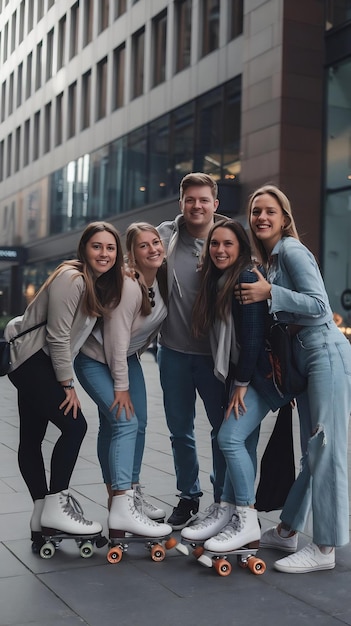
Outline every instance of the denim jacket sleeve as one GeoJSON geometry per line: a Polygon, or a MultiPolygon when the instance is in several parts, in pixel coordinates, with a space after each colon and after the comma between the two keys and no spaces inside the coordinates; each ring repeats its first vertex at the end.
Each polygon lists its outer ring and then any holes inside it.
{"type": "Polygon", "coordinates": [[[306,325],[321,324],[332,319],[332,314],[322,277],[315,259],[311,252],[299,241],[292,237],[286,237],[278,242],[273,251],[273,265],[268,274],[268,279],[272,285],[272,296],[269,309],[279,320],[306,325]]]}
{"type": "MultiPolygon", "coordinates": [[[[232,305],[232,312],[237,336],[237,340],[240,346],[240,353],[239,360],[235,369],[235,379],[240,382],[245,383],[249,383],[255,369],[259,354],[264,344],[265,328],[265,324],[267,313],[267,305],[266,301],[253,303],[246,305],[241,305],[237,299],[233,298],[232,305]]],[[[257,281],[257,275],[248,269],[240,274],[239,283],[251,283],[257,281]]]]}

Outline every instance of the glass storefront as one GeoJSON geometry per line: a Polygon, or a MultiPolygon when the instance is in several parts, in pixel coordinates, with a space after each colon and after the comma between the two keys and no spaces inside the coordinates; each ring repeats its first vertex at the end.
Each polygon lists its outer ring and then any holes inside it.
{"type": "Polygon", "coordinates": [[[324,259],[323,264],[325,282],[333,311],[341,315],[345,326],[351,326],[351,176],[351,58],[343,62],[334,65],[327,70],[327,117],[326,140],[326,200],[324,218],[324,259]]]}

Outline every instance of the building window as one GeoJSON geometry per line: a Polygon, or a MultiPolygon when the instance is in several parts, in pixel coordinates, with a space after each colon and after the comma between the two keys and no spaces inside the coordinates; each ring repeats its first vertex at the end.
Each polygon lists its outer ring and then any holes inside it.
{"type": "Polygon", "coordinates": [[[8,33],[9,27],[8,23],[5,24],[4,33],[3,52],[3,59],[4,63],[7,59],[8,55],[8,33]]]}
{"type": "Polygon", "coordinates": [[[77,2],[72,6],[71,11],[70,36],[70,58],[72,58],[77,54],[78,50],[79,23],[79,2],[77,2]]]}
{"type": "Polygon", "coordinates": [[[220,6],[220,0],[202,0],[202,56],[204,56],[218,48],[219,44],[219,28],[220,6]]]}
{"type": "Polygon", "coordinates": [[[54,5],[55,1],[56,0],[48,0],[48,9],[49,9],[54,5]]]}
{"type": "Polygon", "coordinates": [[[82,123],[81,128],[82,130],[90,126],[91,106],[91,70],[90,70],[84,74],[82,78],[82,123]]]}
{"type": "Polygon", "coordinates": [[[7,166],[6,170],[7,178],[11,176],[12,167],[11,169],[12,163],[12,134],[9,134],[7,138],[7,166]]]}
{"type": "Polygon", "coordinates": [[[326,0],[326,30],[339,26],[351,20],[351,4],[350,0],[326,0]]]}
{"type": "Polygon", "coordinates": [[[19,42],[20,44],[23,40],[24,36],[24,25],[25,5],[25,0],[22,0],[19,10],[19,42]]]}
{"type": "Polygon", "coordinates": [[[125,70],[125,43],[114,50],[113,57],[113,92],[112,109],[114,110],[123,106],[124,104],[124,92],[125,70]]]}
{"type": "Polygon", "coordinates": [[[190,66],[191,38],[191,28],[192,0],[181,0],[175,3],[176,34],[176,73],[190,66]]]}
{"type": "Polygon", "coordinates": [[[175,179],[172,182],[174,194],[178,191],[179,186],[179,182],[184,175],[194,170],[194,137],[195,115],[195,100],[177,109],[173,112],[172,117],[171,135],[172,139],[172,148],[171,152],[173,161],[171,170],[174,174],[175,179]]]}
{"type": "Polygon", "coordinates": [[[62,144],[63,134],[63,92],[56,97],[56,107],[55,130],[55,146],[62,144]]]}
{"type": "Polygon", "coordinates": [[[139,31],[133,35],[132,40],[132,50],[133,60],[132,64],[133,72],[133,77],[132,98],[135,98],[143,94],[144,86],[144,52],[145,32],[144,28],[139,31]]]}
{"type": "Polygon", "coordinates": [[[34,16],[34,0],[28,0],[27,4],[28,4],[27,24],[27,33],[31,32],[32,28],[33,30],[34,16]]]}
{"type": "Polygon", "coordinates": [[[6,105],[6,82],[5,80],[2,84],[1,93],[1,121],[2,123],[5,119],[6,105]]]}
{"type": "Polygon", "coordinates": [[[44,12],[44,0],[37,0],[37,22],[38,22],[42,19],[44,12]]]}
{"type": "Polygon", "coordinates": [[[66,32],[66,16],[63,16],[59,22],[58,37],[58,45],[57,66],[59,70],[64,66],[65,60],[65,54],[66,32]]]}
{"type": "Polygon", "coordinates": [[[94,0],[84,0],[84,12],[83,35],[83,45],[86,46],[92,40],[93,30],[93,14],[94,0]]]}
{"type": "Polygon", "coordinates": [[[28,118],[25,122],[24,127],[24,137],[23,158],[23,166],[27,166],[29,162],[30,144],[30,121],[28,118]]]}
{"type": "Polygon", "coordinates": [[[170,155],[170,114],[167,114],[150,123],[149,128],[149,174],[148,179],[149,189],[148,202],[156,202],[170,194],[170,181],[169,179],[171,170],[170,155]]]}
{"type": "Polygon", "coordinates": [[[108,27],[109,21],[109,0],[100,0],[98,4],[98,32],[100,33],[108,27]]]}
{"type": "Polygon", "coordinates": [[[114,19],[116,19],[126,12],[126,4],[127,4],[126,0],[114,0],[114,19]]]}
{"type": "Polygon", "coordinates": [[[14,166],[15,172],[19,171],[20,167],[20,152],[21,132],[21,127],[17,127],[16,131],[15,140],[15,164],[14,166]]]}
{"type": "Polygon", "coordinates": [[[54,34],[54,29],[52,29],[48,32],[47,37],[46,62],[46,80],[48,80],[52,77],[53,73],[53,56],[54,34]]]}
{"type": "Polygon", "coordinates": [[[40,154],[40,111],[37,111],[34,116],[34,126],[33,147],[33,159],[34,161],[38,159],[40,154]]]}
{"type": "Polygon", "coordinates": [[[167,11],[164,11],[153,19],[153,40],[154,44],[153,55],[153,85],[155,86],[165,81],[166,55],[166,43],[167,21],[167,11]]]}
{"type": "Polygon", "coordinates": [[[15,50],[16,44],[16,13],[15,11],[12,15],[11,22],[11,53],[15,50]]]}
{"type": "Polygon", "coordinates": [[[14,90],[14,72],[12,72],[9,78],[9,86],[8,111],[8,115],[11,115],[13,111],[14,90]]]}
{"type": "Polygon", "coordinates": [[[22,62],[18,65],[17,76],[17,89],[16,106],[19,107],[22,103],[22,91],[23,71],[23,62],[22,62]]]}
{"type": "Polygon", "coordinates": [[[33,52],[29,53],[27,57],[26,76],[26,99],[30,98],[31,93],[32,81],[32,53],[33,52]]]}
{"type": "Polygon", "coordinates": [[[3,139],[0,143],[0,181],[2,181],[4,177],[4,141],[3,139]]]}
{"type": "Polygon", "coordinates": [[[42,51],[43,43],[42,41],[37,45],[36,52],[36,70],[35,89],[37,90],[41,87],[42,77],[42,51]]]}
{"type": "Polygon", "coordinates": [[[106,116],[106,105],[107,83],[107,56],[97,64],[97,102],[96,119],[98,120],[106,116]]]}
{"type": "Polygon", "coordinates": [[[229,40],[231,40],[242,34],[243,30],[243,0],[230,0],[228,8],[229,8],[229,17],[228,21],[229,29],[229,40]]]}
{"type": "Polygon", "coordinates": [[[51,147],[51,113],[52,107],[51,102],[50,102],[46,104],[45,109],[45,117],[44,121],[45,125],[44,132],[44,153],[46,153],[50,151],[51,147]]]}
{"type": "Polygon", "coordinates": [[[68,91],[68,126],[67,137],[70,138],[74,136],[76,132],[76,119],[77,97],[77,83],[76,81],[70,85],[68,91]]]}

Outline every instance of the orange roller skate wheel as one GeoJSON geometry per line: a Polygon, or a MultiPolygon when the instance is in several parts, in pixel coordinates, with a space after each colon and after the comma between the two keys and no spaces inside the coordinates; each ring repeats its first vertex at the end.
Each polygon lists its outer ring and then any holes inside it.
{"type": "Polygon", "coordinates": [[[161,545],[157,544],[151,547],[151,559],[156,562],[163,561],[165,557],[165,552],[164,548],[161,545]]]}
{"type": "Polygon", "coordinates": [[[176,539],[174,537],[171,537],[165,542],[165,546],[167,550],[174,548],[177,544],[178,543],[176,539]]]}
{"type": "Polygon", "coordinates": [[[119,547],[113,547],[108,551],[107,555],[107,559],[109,563],[115,564],[120,562],[122,558],[123,554],[123,550],[119,547]]]}
{"type": "Polygon", "coordinates": [[[219,559],[214,561],[214,567],[217,573],[221,576],[226,576],[230,575],[232,569],[231,565],[228,560],[224,559],[219,559]]]}
{"type": "Polygon", "coordinates": [[[204,553],[204,549],[203,546],[196,546],[192,552],[193,556],[197,559],[204,553]]]}
{"type": "Polygon", "coordinates": [[[264,561],[258,558],[254,557],[249,557],[248,560],[248,567],[253,574],[258,575],[262,575],[266,570],[266,565],[264,561]]]}

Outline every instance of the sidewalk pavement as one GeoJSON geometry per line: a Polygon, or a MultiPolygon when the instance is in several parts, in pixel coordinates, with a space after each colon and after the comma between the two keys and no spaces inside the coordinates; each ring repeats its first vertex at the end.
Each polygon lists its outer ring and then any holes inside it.
{"type": "MultiPolygon", "coordinates": [[[[154,626],[159,623],[165,626],[230,626],[256,623],[262,626],[278,623],[287,626],[313,625],[324,626],[351,625],[351,546],[337,550],[337,565],[335,570],[301,575],[288,575],[273,571],[273,562],[282,555],[274,550],[261,550],[259,554],[267,564],[267,572],[257,577],[247,569],[240,569],[232,557],[233,570],[230,576],[220,577],[211,569],[203,567],[191,556],[182,556],[174,549],[170,550],[163,562],[154,563],[142,544],[132,544],[119,564],[109,564],[106,559],[107,548],[97,549],[91,559],[80,558],[75,542],[64,541],[52,559],[45,560],[31,553],[29,526],[32,504],[17,465],[18,421],[15,390],[6,377],[0,379],[1,406],[0,411],[0,626],[125,626],[154,626]]],[[[151,353],[146,353],[142,358],[148,391],[149,417],[142,480],[151,501],[166,509],[167,517],[177,502],[176,489],[170,443],[164,416],[157,366],[151,353]]],[[[72,493],[80,500],[87,518],[102,521],[106,532],[106,495],[96,455],[97,413],[95,406],[82,389],[78,390],[89,426],[71,482],[72,493]]],[[[196,424],[203,496],[201,506],[202,512],[212,501],[210,478],[211,461],[209,426],[200,401],[196,424]]],[[[260,441],[260,456],[276,419],[272,413],[263,422],[260,441]]],[[[47,463],[58,432],[50,425],[43,447],[47,463]]],[[[263,531],[278,520],[278,512],[260,514],[263,531]]],[[[299,463],[297,419],[294,415],[294,437],[299,463]]],[[[300,534],[299,546],[306,544],[310,537],[300,534]]]]}

